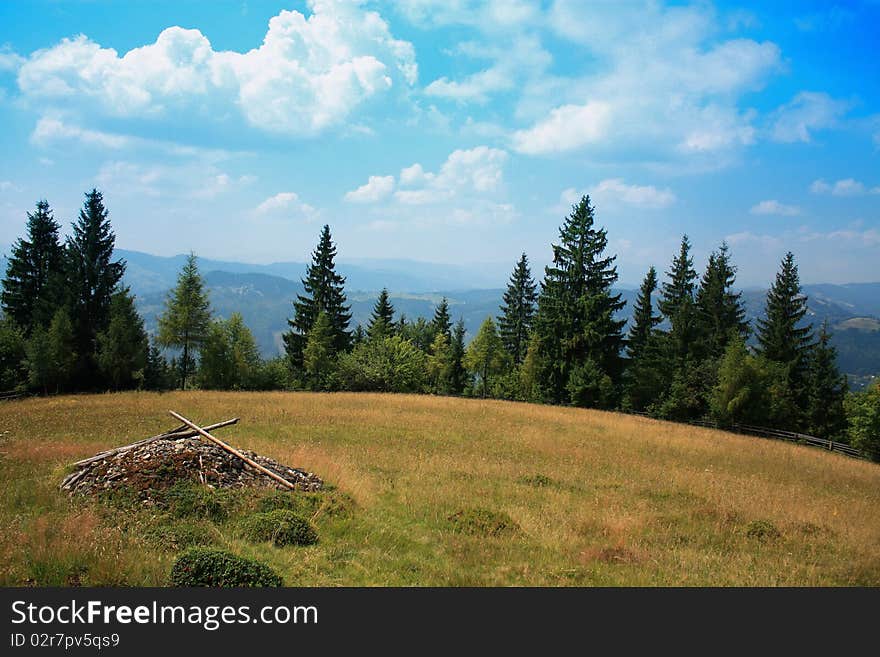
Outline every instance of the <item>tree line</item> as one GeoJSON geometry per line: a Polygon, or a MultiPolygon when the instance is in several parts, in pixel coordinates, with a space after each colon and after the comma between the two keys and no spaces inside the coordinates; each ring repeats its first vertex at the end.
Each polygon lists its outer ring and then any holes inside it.
{"type": "Polygon", "coordinates": [[[711,253],[702,275],[695,270],[689,238],[685,235],[662,281],[652,266],[643,278],[628,330],[620,315],[626,303],[612,289],[617,281],[616,256],[607,252],[607,230],[597,225],[589,196],[584,196],[565,218],[542,279],[536,283],[524,252],[514,267],[497,317],[487,317],[468,344],[462,319],[453,323],[447,298],[440,300],[431,319],[397,316],[386,289],[381,291],[366,326],[353,326],[343,278],[335,269],[336,248],[329,227],[324,225],[283,336],[284,356],[263,361],[243,317],[214,318],[195,256],[191,254],[167,298],[156,336],[148,337],[129,290],[121,284],[126,263],[111,260],[115,240],[101,193],[91,190],[70,235],[63,242],[47,201],[40,201],[27,219],[26,235],[14,244],[3,283],[0,329],[0,388],[55,392],[130,388],[288,389],[408,392],[473,396],[640,412],[675,421],[710,419],[725,425],[750,424],[793,430],[845,441],[880,457],[880,385],[861,393],[848,393],[845,377],[840,374],[827,325],[812,328],[793,253],[786,253],[754,328],[747,322],[729,247],[724,243],[711,253]]]}

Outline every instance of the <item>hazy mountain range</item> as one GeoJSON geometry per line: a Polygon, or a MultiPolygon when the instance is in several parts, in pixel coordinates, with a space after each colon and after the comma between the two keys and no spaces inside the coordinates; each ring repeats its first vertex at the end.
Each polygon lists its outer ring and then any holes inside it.
{"type": "MultiPolygon", "coordinates": [[[[420,316],[430,318],[438,301],[446,295],[454,319],[463,318],[470,337],[474,334],[485,317],[497,315],[508,273],[499,266],[468,267],[399,260],[361,260],[340,263],[337,268],[347,279],[348,298],[352,308],[354,324],[367,324],[378,290],[387,286],[396,311],[413,319],[420,316]]],[[[301,279],[308,265],[294,262],[261,265],[200,259],[199,264],[208,288],[212,305],[218,315],[225,317],[236,311],[241,312],[265,356],[280,354],[281,335],[287,328],[286,319],[292,315],[292,301],[302,290],[301,279]]],[[[822,284],[804,286],[812,321],[817,324],[827,320],[834,331],[834,342],[838,349],[841,367],[857,385],[864,384],[873,375],[880,374],[880,282],[842,285],[822,284]]],[[[149,330],[154,330],[168,290],[173,286],[186,256],[163,257],[119,249],[116,254],[127,261],[126,281],[137,297],[137,303],[149,330]]],[[[748,316],[751,320],[763,313],[765,290],[752,288],[743,291],[748,316]]],[[[629,286],[618,289],[627,303],[623,316],[629,317],[637,291],[629,286]]]]}

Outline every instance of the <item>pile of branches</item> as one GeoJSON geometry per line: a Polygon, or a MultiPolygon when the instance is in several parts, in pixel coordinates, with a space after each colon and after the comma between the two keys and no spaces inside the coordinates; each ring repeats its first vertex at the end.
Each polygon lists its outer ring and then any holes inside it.
{"type": "Polygon", "coordinates": [[[315,474],[287,466],[250,451],[232,448],[212,435],[211,431],[237,423],[237,418],[204,427],[200,427],[175,414],[186,423],[170,431],[127,445],[104,451],[74,464],[74,470],[63,479],[60,488],[73,494],[97,494],[102,492],[125,489],[136,492],[143,499],[150,498],[150,491],[165,490],[182,480],[220,488],[235,488],[259,486],[291,490],[314,491],[323,488],[323,481],[315,474]]]}

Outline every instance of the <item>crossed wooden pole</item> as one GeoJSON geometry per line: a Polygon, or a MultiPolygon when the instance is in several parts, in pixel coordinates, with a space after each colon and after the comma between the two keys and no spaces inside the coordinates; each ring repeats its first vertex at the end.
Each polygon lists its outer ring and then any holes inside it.
{"type": "Polygon", "coordinates": [[[188,419],[173,411],[168,411],[171,415],[199,434],[217,445],[228,452],[239,458],[249,465],[268,476],[279,483],[292,490],[296,488],[294,484],[263,466],[246,456],[238,450],[230,446],[214,436],[207,430],[197,425],[188,419]]]}

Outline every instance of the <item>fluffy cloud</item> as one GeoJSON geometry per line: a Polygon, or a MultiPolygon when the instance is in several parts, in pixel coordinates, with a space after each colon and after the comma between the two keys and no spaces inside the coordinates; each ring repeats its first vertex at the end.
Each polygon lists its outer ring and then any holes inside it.
{"type": "Polygon", "coordinates": [[[607,136],[613,110],[608,103],[592,101],[584,105],[566,105],[552,110],[547,118],[537,123],[528,129],[515,132],[513,136],[513,148],[519,152],[530,154],[542,154],[560,152],[578,149],[588,144],[596,142],[607,136]]]}
{"type": "Polygon", "coordinates": [[[146,163],[123,160],[112,160],[104,163],[94,178],[101,188],[114,195],[127,196],[167,197],[179,200],[192,199],[210,200],[232,191],[240,189],[252,183],[256,179],[249,175],[234,177],[219,169],[211,163],[197,159],[188,159],[178,162],[146,163]]]}
{"type": "Polygon", "coordinates": [[[718,28],[715,14],[706,6],[667,7],[660,3],[601,3],[591,6],[588,13],[580,2],[557,0],[551,7],[548,20],[551,30],[587,50],[597,63],[597,72],[556,90],[547,97],[568,96],[569,100],[552,108],[526,128],[512,134],[513,149],[528,154],[556,153],[589,147],[592,151],[613,148],[617,151],[636,150],[663,158],[699,154],[710,156],[754,142],[754,113],[737,106],[742,94],[761,88],[768,77],[782,69],[780,50],[774,43],[745,39],[717,40],[718,28]]]}
{"type": "Polygon", "coordinates": [[[255,215],[264,217],[281,218],[300,218],[310,221],[314,219],[318,213],[315,208],[303,202],[295,192],[280,192],[268,198],[259,204],[254,210],[255,215]]]}
{"type": "Polygon", "coordinates": [[[822,179],[818,179],[811,184],[810,191],[817,194],[831,194],[835,196],[859,196],[866,193],[875,194],[880,194],[880,187],[869,189],[863,183],[852,178],[848,178],[839,180],[831,184],[822,179]]]}
{"type": "Polygon", "coordinates": [[[358,203],[368,203],[377,202],[385,199],[392,193],[395,183],[393,176],[370,176],[367,183],[352,191],[346,193],[344,198],[346,201],[358,203]]]}
{"type": "MultiPolygon", "coordinates": [[[[624,205],[646,209],[662,209],[670,206],[676,202],[676,195],[669,189],[658,189],[657,187],[626,184],[622,178],[604,179],[596,185],[587,190],[587,192],[596,205],[606,206],[613,205],[624,205]]],[[[571,205],[577,202],[583,196],[572,188],[562,191],[561,199],[564,204],[571,205]]]]}
{"type": "Polygon", "coordinates": [[[55,142],[76,141],[89,145],[112,149],[120,149],[132,145],[133,139],[126,136],[94,130],[86,129],[74,124],[70,124],[59,118],[51,117],[44,117],[39,119],[31,135],[31,140],[35,145],[46,146],[55,142]]]}
{"type": "Polygon", "coordinates": [[[420,205],[450,199],[458,196],[475,193],[480,194],[493,192],[499,188],[503,178],[503,168],[508,156],[505,151],[485,146],[480,146],[472,149],[452,151],[437,173],[425,172],[420,164],[415,164],[402,170],[400,176],[400,188],[394,195],[397,200],[403,203],[420,205]]]}
{"type": "Polygon", "coordinates": [[[776,200],[764,200],[753,206],[750,210],[750,214],[761,215],[794,216],[801,214],[801,209],[795,206],[784,204],[776,200]]]}
{"type": "Polygon", "coordinates": [[[271,19],[262,45],[248,52],[215,51],[201,31],[170,27],[161,33],[155,43],[133,49],[120,57],[114,49],[103,47],[81,35],[32,54],[20,67],[17,81],[24,97],[43,103],[86,103],[89,109],[120,117],[157,117],[183,110],[221,116],[240,111],[247,122],[263,130],[291,135],[313,135],[344,121],[363,101],[390,90],[394,84],[413,85],[418,78],[413,45],[393,37],[388,26],[378,13],[365,10],[359,3],[310,0],[311,16],[295,11],[284,11],[271,19]]]}
{"type": "Polygon", "coordinates": [[[773,140],[785,143],[800,142],[810,142],[812,138],[812,133],[834,126],[837,122],[848,110],[849,104],[843,101],[835,100],[825,93],[809,92],[805,91],[798,94],[790,102],[775,110],[771,134],[773,140]]]}

